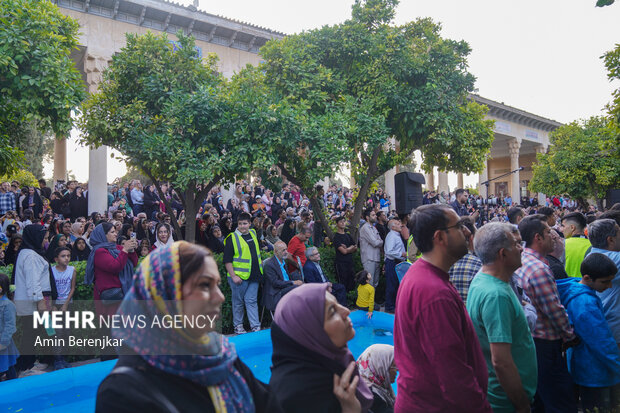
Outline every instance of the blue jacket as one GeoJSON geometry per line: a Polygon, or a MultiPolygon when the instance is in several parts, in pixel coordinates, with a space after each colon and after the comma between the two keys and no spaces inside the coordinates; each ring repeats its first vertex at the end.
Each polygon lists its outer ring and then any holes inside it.
{"type": "Polygon", "coordinates": [[[578,346],[572,348],[567,351],[568,367],[575,383],[589,387],[607,387],[620,383],[620,352],[605,318],[602,303],[594,290],[587,286],[579,283],[582,278],[568,278],[557,280],[557,286],[561,301],[567,312],[570,320],[582,341],[578,346]]]}

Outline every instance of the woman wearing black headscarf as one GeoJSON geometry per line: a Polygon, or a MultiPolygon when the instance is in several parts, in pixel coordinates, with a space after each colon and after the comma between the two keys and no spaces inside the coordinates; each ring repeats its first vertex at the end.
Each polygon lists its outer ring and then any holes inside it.
{"type": "Polygon", "coordinates": [[[136,238],[141,241],[145,239],[149,241],[149,237],[147,233],[148,229],[148,220],[146,219],[140,219],[138,222],[135,233],[136,233],[136,238]]]}
{"type": "Polygon", "coordinates": [[[209,245],[208,246],[210,250],[214,253],[224,253],[224,243],[223,245],[224,238],[221,230],[219,226],[216,225],[211,228],[211,232],[208,241],[209,245]]]}
{"type": "Polygon", "coordinates": [[[23,211],[30,209],[32,210],[34,215],[34,219],[38,221],[41,217],[42,212],[43,208],[43,204],[41,198],[37,192],[34,187],[28,187],[28,193],[26,193],[21,205],[23,211]]]}
{"type": "Polygon", "coordinates": [[[71,262],[82,261],[87,261],[91,250],[87,243],[85,239],[79,236],[73,244],[71,255],[71,262]]]}
{"type": "Polygon", "coordinates": [[[22,245],[17,257],[13,272],[15,287],[14,301],[16,305],[18,317],[23,329],[23,335],[20,349],[23,353],[17,361],[16,370],[27,370],[33,367],[36,359],[34,352],[34,337],[35,332],[32,328],[33,313],[38,310],[44,311],[51,309],[51,302],[54,297],[52,292],[55,287],[48,262],[45,258],[44,242],[46,241],[47,229],[43,226],[38,224],[29,225],[24,229],[22,245]]]}
{"type": "Polygon", "coordinates": [[[88,217],[88,202],[82,191],[82,187],[77,186],[69,198],[69,206],[71,213],[71,220],[76,221],[74,220],[80,217],[88,217]]]}
{"type": "Polygon", "coordinates": [[[288,245],[288,244],[293,237],[296,233],[295,228],[295,221],[292,219],[287,219],[283,225],[282,231],[281,234],[280,239],[288,245]]]}
{"type": "Polygon", "coordinates": [[[10,237],[9,243],[6,249],[5,258],[5,265],[14,265],[17,257],[18,252],[21,247],[22,240],[22,236],[19,234],[15,234],[10,237]]]}

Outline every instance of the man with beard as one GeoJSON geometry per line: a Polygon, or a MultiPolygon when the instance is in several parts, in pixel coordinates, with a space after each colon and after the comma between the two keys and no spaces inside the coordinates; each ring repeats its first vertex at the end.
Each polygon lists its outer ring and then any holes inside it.
{"type": "Polygon", "coordinates": [[[395,361],[400,371],[397,396],[394,412],[399,413],[460,411],[465,412],[492,412],[487,397],[488,376],[486,363],[472,322],[456,289],[450,284],[448,272],[451,266],[468,252],[467,238],[471,235],[454,210],[449,205],[424,205],[412,211],[409,228],[416,244],[423,256],[413,264],[403,279],[398,292],[394,330],[395,361]]]}
{"type": "Polygon", "coordinates": [[[538,214],[525,217],[518,225],[525,247],[522,257],[522,266],[515,272],[520,279],[522,288],[537,310],[537,320],[536,327],[532,332],[536,349],[538,364],[538,380],[537,391],[532,412],[577,413],[577,405],[573,392],[574,385],[562,354],[567,348],[578,345],[580,341],[574,332],[565,309],[561,304],[554,276],[545,257],[554,250],[554,243],[546,216],[538,214]]]}

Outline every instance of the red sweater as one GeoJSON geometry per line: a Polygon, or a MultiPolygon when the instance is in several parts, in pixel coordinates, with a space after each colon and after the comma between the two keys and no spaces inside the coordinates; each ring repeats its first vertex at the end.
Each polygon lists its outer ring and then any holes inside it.
{"type": "MultiPolygon", "coordinates": [[[[302,267],[305,265],[306,261],[305,251],[306,249],[304,242],[300,241],[298,237],[294,236],[289,242],[287,250],[293,259],[295,260],[299,257],[302,267]]],[[[297,270],[297,268],[289,265],[289,271],[293,271],[297,270]]]]}
{"type": "Polygon", "coordinates": [[[128,254],[122,251],[122,246],[117,246],[116,248],[121,251],[117,258],[114,258],[107,249],[103,248],[98,249],[95,253],[94,264],[94,300],[100,300],[99,292],[109,289],[122,287],[119,275],[127,263],[127,259],[131,259],[135,267],[138,261],[138,257],[135,252],[128,254]]]}
{"type": "Polygon", "coordinates": [[[418,259],[409,269],[398,290],[394,331],[395,362],[399,369],[397,400],[394,409],[395,413],[432,413],[447,412],[476,413],[492,413],[487,397],[488,375],[486,363],[473,324],[457,291],[450,283],[448,274],[422,259],[418,259]]]}

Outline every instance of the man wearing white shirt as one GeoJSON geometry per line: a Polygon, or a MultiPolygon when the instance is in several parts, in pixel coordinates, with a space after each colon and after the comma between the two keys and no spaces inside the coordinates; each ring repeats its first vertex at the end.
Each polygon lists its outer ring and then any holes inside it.
{"type": "Polygon", "coordinates": [[[395,308],[395,302],[398,289],[399,283],[395,268],[398,263],[406,260],[406,251],[400,233],[402,225],[398,219],[391,219],[388,223],[389,232],[386,237],[384,246],[385,256],[385,269],[386,281],[385,304],[385,311],[389,313],[393,313],[395,308]]]}

